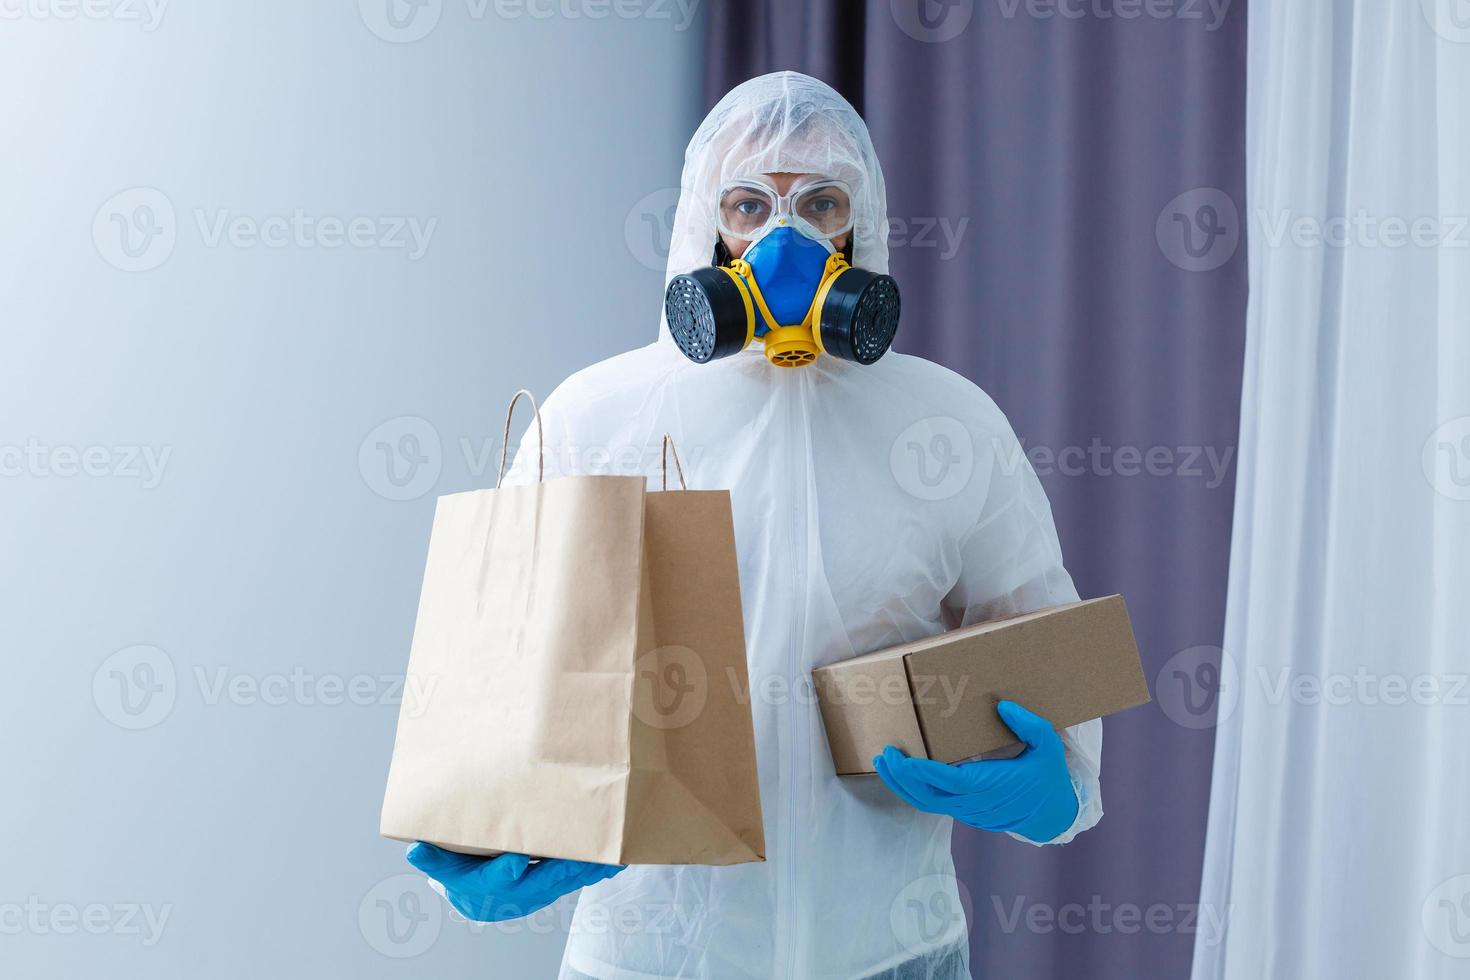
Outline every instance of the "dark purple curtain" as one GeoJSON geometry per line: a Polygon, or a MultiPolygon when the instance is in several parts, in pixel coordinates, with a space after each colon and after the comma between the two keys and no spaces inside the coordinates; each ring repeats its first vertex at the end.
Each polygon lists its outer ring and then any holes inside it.
{"type": "Polygon", "coordinates": [[[1208,667],[1222,638],[1246,299],[1245,247],[1234,203],[1244,201],[1244,2],[1189,0],[825,0],[800,4],[763,0],[711,5],[708,27],[707,100],[751,76],[786,67],[819,76],[844,93],[867,118],[887,176],[895,273],[905,300],[897,348],[937,360],[979,382],[1008,414],[1031,454],[1053,504],[1069,567],[1083,596],[1122,592],[1129,603],[1156,703],[1105,721],[1102,824],[1067,847],[1039,849],[958,827],[954,854],[969,895],[975,977],[1187,977],[1193,945],[1213,741],[1208,667]]]}

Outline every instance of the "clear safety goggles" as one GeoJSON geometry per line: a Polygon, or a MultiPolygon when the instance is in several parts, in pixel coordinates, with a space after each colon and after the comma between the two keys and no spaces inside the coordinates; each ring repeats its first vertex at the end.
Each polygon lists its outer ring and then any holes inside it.
{"type": "Polygon", "coordinates": [[[771,226],[789,223],[810,237],[820,240],[833,238],[851,229],[853,225],[850,187],[840,180],[818,180],[794,187],[789,195],[779,195],[771,185],[759,180],[746,178],[729,181],[721,187],[718,211],[718,225],[721,232],[745,241],[753,241],[761,237],[771,226]]]}

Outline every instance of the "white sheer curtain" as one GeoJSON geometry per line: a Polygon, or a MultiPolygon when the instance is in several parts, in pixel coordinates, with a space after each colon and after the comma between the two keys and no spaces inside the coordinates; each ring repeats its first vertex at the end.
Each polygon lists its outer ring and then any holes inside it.
{"type": "Polygon", "coordinates": [[[1238,490],[1225,647],[1221,709],[1201,902],[1230,914],[1225,939],[1197,936],[1194,978],[1470,977],[1470,638],[1470,204],[1470,2],[1463,0],[1280,0],[1251,5],[1249,30],[1248,197],[1251,290],[1238,490]]]}

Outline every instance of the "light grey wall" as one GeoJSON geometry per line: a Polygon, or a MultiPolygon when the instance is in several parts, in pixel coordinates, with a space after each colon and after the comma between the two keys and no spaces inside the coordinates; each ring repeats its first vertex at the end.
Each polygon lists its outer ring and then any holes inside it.
{"type": "Polygon", "coordinates": [[[555,917],[512,929],[471,928],[404,874],[403,846],[377,838],[377,816],[397,709],[399,695],[434,494],[490,484],[506,397],[521,384],[544,394],[575,368],[653,338],[661,299],[661,252],[685,140],[698,120],[701,18],[676,2],[392,0],[170,4],[159,0],[5,0],[0,5],[0,622],[4,802],[0,814],[0,974],[7,976],[548,976],[564,939],[555,917]]]}

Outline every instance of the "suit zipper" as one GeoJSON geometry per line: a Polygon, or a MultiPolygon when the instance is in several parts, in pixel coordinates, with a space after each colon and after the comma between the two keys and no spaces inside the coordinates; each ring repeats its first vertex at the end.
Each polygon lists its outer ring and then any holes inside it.
{"type": "MultiPolygon", "coordinates": [[[[798,427],[807,422],[803,412],[793,411],[787,416],[799,422],[789,433],[791,464],[788,469],[793,479],[788,542],[793,584],[793,613],[788,645],[787,723],[786,728],[789,779],[787,805],[789,851],[787,865],[787,896],[795,911],[793,921],[801,923],[801,903],[796,900],[797,881],[799,821],[797,807],[801,786],[798,700],[796,696],[797,675],[807,602],[806,591],[807,559],[801,547],[802,517],[809,504],[806,493],[807,467],[801,458],[805,432],[798,427]]],[[[788,946],[785,975],[788,980],[796,979],[796,952],[802,928],[799,924],[792,932],[788,946]]],[[[802,379],[799,374],[792,378],[796,399],[802,394],[802,379]]]]}

